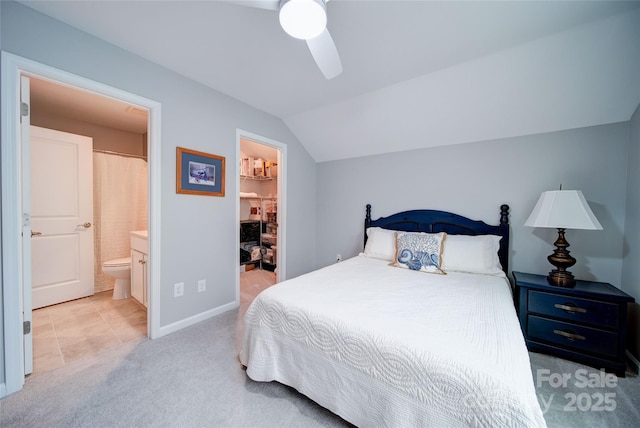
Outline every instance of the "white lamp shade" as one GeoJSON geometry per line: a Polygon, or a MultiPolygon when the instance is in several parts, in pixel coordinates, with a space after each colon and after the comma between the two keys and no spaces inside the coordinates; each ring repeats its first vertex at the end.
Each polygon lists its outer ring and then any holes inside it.
{"type": "Polygon", "coordinates": [[[323,0],[282,0],[280,4],[279,19],[281,25],[285,32],[294,38],[306,40],[314,38],[320,35],[326,27],[327,20],[325,4],[323,0]]]}
{"type": "Polygon", "coordinates": [[[591,210],[581,191],[577,190],[560,190],[556,191],[549,191],[543,192],[529,217],[525,223],[525,226],[534,227],[574,229],[601,230],[601,225],[591,210]]]}

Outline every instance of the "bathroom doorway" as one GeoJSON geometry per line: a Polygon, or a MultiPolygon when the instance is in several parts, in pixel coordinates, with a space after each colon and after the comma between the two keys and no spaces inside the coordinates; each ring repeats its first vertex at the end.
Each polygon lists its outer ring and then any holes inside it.
{"type": "MultiPolygon", "coordinates": [[[[117,300],[113,299],[116,278],[104,273],[102,267],[105,262],[113,260],[131,260],[129,231],[147,231],[148,205],[147,140],[148,118],[147,112],[129,104],[32,76],[30,80],[31,160],[43,159],[41,144],[34,145],[38,131],[48,131],[46,140],[54,146],[59,144],[51,139],[50,134],[67,136],[82,135],[89,143],[89,157],[81,160],[80,170],[90,171],[82,176],[92,190],[90,215],[83,219],[80,235],[91,233],[90,289],[77,296],[72,293],[60,294],[51,287],[52,280],[44,276],[48,270],[55,278],[60,269],[50,270],[35,260],[53,259],[46,256],[36,259],[43,250],[38,243],[39,235],[32,239],[32,277],[33,291],[32,320],[33,374],[41,373],[146,336],[148,320],[146,307],[131,296],[131,291],[120,292],[117,300]],[[49,296],[44,300],[35,298],[43,292],[49,296]]],[[[33,228],[39,222],[35,207],[44,196],[36,190],[32,170],[31,195],[31,217],[33,228]]],[[[67,264],[60,260],[55,266],[76,265],[75,260],[67,264]]],[[[51,242],[52,234],[46,234],[45,242],[51,242]]]]}
{"type": "Polygon", "coordinates": [[[160,225],[161,209],[160,200],[162,171],[160,130],[161,126],[161,104],[150,99],[6,52],[2,52],[2,73],[0,81],[2,88],[2,144],[0,148],[2,191],[2,253],[2,302],[4,317],[4,389],[0,389],[0,396],[6,396],[21,389],[25,381],[25,374],[31,372],[33,363],[30,240],[30,206],[24,204],[31,199],[28,175],[29,155],[29,104],[30,100],[29,79],[35,77],[126,103],[148,111],[148,205],[148,262],[146,266],[148,277],[147,335],[151,338],[160,337],[163,333],[160,323],[161,317],[160,293],[161,269],[154,256],[160,254],[160,225]]]}

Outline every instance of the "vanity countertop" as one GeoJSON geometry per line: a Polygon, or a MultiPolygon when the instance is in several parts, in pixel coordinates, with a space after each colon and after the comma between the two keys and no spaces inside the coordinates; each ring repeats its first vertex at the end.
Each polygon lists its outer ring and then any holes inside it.
{"type": "Polygon", "coordinates": [[[147,239],[148,237],[148,231],[146,230],[142,230],[140,231],[132,231],[129,233],[133,236],[143,239],[147,239]]]}
{"type": "Polygon", "coordinates": [[[139,252],[144,254],[148,254],[148,235],[146,230],[141,231],[131,231],[130,233],[131,249],[139,252]]]}

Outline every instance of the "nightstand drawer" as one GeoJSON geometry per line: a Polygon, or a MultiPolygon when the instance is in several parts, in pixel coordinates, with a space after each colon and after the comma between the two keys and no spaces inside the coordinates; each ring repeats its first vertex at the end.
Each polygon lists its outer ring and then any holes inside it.
{"type": "Polygon", "coordinates": [[[587,323],[595,326],[613,329],[617,329],[619,320],[619,305],[611,303],[554,294],[539,291],[529,290],[528,303],[528,312],[546,315],[573,322],[587,323]]]}
{"type": "Polygon", "coordinates": [[[528,315],[527,320],[527,329],[529,337],[563,346],[567,348],[576,349],[609,357],[617,357],[618,343],[618,334],[598,329],[539,317],[532,315],[528,315]]]}

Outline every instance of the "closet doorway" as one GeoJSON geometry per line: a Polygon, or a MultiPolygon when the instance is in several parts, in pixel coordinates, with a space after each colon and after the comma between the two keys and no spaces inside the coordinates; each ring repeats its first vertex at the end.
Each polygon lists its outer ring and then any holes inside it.
{"type": "Polygon", "coordinates": [[[237,253],[239,258],[238,266],[239,272],[238,279],[239,302],[241,309],[246,307],[259,292],[284,279],[284,232],[286,224],[284,220],[284,204],[285,194],[284,190],[285,156],[286,146],[259,136],[240,133],[238,141],[238,184],[238,207],[239,232],[237,253]]]}

